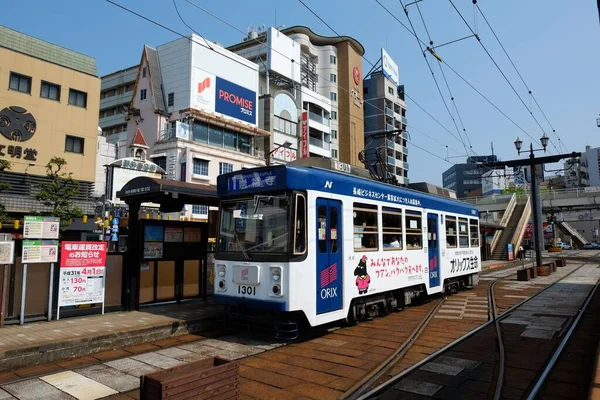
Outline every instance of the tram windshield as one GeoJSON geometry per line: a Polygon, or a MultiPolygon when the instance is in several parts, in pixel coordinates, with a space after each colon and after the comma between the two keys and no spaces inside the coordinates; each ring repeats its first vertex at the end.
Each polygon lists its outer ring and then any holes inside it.
{"type": "Polygon", "coordinates": [[[289,245],[289,232],[291,197],[285,193],[280,195],[256,196],[251,198],[239,199],[232,201],[222,201],[221,206],[221,217],[219,251],[224,252],[235,252],[242,253],[247,260],[252,253],[288,253],[289,245]]]}

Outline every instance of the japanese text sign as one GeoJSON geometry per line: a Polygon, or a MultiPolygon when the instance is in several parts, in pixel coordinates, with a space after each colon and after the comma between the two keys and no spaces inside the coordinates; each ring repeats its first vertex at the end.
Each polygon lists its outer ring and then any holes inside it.
{"type": "Polygon", "coordinates": [[[106,266],[107,250],[107,246],[105,242],[62,242],[61,247],[61,255],[60,268],[67,268],[102,267],[106,266]]]}

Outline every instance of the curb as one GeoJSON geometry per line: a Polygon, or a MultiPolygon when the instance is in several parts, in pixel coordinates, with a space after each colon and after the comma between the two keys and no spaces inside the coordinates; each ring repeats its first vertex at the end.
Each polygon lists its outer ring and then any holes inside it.
{"type": "Polygon", "coordinates": [[[143,329],[107,334],[99,336],[78,338],[71,340],[45,344],[23,348],[8,350],[0,353],[0,372],[5,372],[14,369],[59,361],[67,359],[120,348],[187,334],[195,334],[210,331],[221,318],[217,316],[205,318],[200,318],[187,321],[177,321],[143,329]]]}

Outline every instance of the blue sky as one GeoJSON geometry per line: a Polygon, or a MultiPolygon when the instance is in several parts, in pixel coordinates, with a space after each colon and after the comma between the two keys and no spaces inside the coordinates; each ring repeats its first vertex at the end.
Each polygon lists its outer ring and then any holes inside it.
{"type": "MultiPolygon", "coordinates": [[[[568,151],[583,151],[585,145],[600,146],[595,120],[600,112],[598,101],[600,85],[597,72],[600,62],[597,40],[599,26],[597,4],[590,0],[571,5],[564,2],[541,0],[482,0],[478,3],[568,151]]],[[[124,11],[103,0],[3,0],[3,15],[16,18],[3,18],[2,25],[97,58],[100,76],[139,63],[143,44],[156,46],[174,39],[176,35],[124,11]],[[27,18],[21,18],[23,11],[28,10],[27,18]]],[[[325,21],[341,34],[353,36],[367,48],[366,59],[373,63],[378,60],[381,47],[385,47],[398,65],[401,83],[405,85],[406,92],[456,136],[458,135],[442,101],[415,39],[374,0],[305,0],[325,21]]],[[[492,141],[495,154],[504,160],[516,158],[513,142],[518,135],[527,147],[532,140],[491,106],[448,69],[443,68],[468,136],[464,141],[477,155],[489,154],[492,141]]],[[[505,113],[536,140],[543,133],[475,39],[471,38],[438,49],[443,59],[491,100],[505,113]]],[[[441,185],[441,175],[451,164],[445,160],[448,146],[451,163],[464,162],[466,152],[463,145],[408,99],[407,115],[411,140],[409,144],[409,177],[412,182],[426,181],[441,185]]],[[[216,1],[190,0],[243,31],[251,25],[306,25],[322,35],[334,35],[330,30],[296,0],[216,1]]],[[[440,44],[469,35],[470,31],[447,0],[423,0],[419,5],[434,44],[440,44]]],[[[228,45],[239,42],[244,35],[191,5],[185,0],[177,0],[180,11],[189,25],[209,40],[228,45]]],[[[560,151],[564,150],[490,32],[480,15],[477,19],[478,32],[483,42],[560,151]]],[[[185,35],[191,31],[179,20],[171,0],[114,0],[185,35]]],[[[475,23],[472,0],[452,0],[472,27],[475,23]]],[[[399,2],[394,0],[379,0],[404,23],[409,25],[399,2]]],[[[420,39],[428,40],[416,7],[411,5],[409,12],[420,39]]],[[[447,101],[453,110],[439,67],[435,64],[434,71],[447,101]]],[[[366,72],[371,66],[365,61],[363,67],[366,72]]],[[[552,154],[558,153],[551,144],[549,148],[552,154]]]]}

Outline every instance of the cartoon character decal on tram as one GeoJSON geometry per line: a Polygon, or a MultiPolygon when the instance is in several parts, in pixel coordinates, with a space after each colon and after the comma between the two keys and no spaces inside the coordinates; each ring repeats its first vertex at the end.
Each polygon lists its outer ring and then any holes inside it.
{"type": "Polygon", "coordinates": [[[354,276],[356,276],[356,285],[358,289],[358,294],[366,294],[368,290],[370,282],[370,277],[367,272],[367,256],[363,255],[357,266],[354,271],[354,276]]]}

